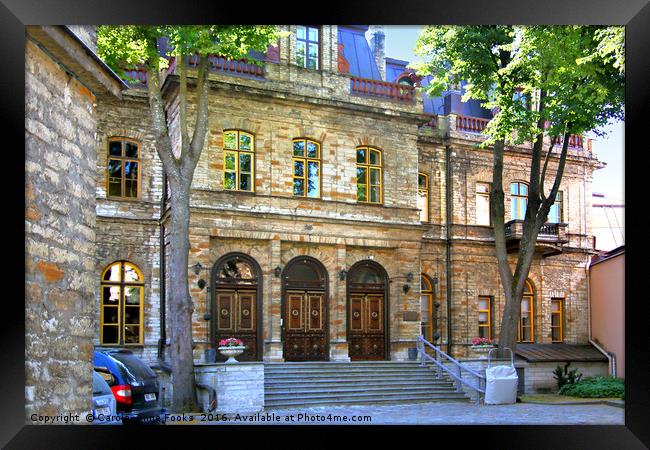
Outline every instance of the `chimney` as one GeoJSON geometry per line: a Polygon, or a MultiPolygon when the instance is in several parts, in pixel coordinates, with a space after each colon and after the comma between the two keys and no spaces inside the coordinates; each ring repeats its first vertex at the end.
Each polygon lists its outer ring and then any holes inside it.
{"type": "Polygon", "coordinates": [[[385,47],[384,49],[385,37],[382,25],[370,25],[371,41],[371,47],[373,55],[375,61],[380,74],[382,80],[385,80],[386,75],[385,66],[385,47]]]}

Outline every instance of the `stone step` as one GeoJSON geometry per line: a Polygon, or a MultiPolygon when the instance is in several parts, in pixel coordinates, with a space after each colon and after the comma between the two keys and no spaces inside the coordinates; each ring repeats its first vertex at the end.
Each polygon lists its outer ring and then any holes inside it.
{"type": "Polygon", "coordinates": [[[353,386],[344,386],[342,387],[321,387],[317,388],[293,387],[289,388],[285,387],[281,388],[265,388],[265,397],[271,400],[286,395],[300,395],[300,398],[309,398],[313,395],[326,395],[332,397],[336,394],[378,393],[387,394],[402,394],[407,395],[423,393],[442,393],[455,392],[455,389],[448,386],[403,386],[399,387],[391,386],[367,387],[360,388],[353,386]]]}
{"type": "Polygon", "coordinates": [[[420,366],[419,361],[354,361],[350,362],[326,361],[318,361],[314,362],[290,362],[268,363],[264,363],[265,368],[308,367],[329,366],[334,367],[339,366],[343,367],[366,366],[371,366],[378,367],[382,366],[405,367],[420,366]]]}
{"type": "Polygon", "coordinates": [[[343,371],[350,372],[380,373],[389,372],[397,373],[406,372],[431,371],[432,368],[416,366],[404,367],[382,366],[354,366],[348,367],[338,366],[334,367],[328,366],[320,366],[316,367],[307,367],[271,368],[265,368],[265,373],[277,373],[298,372],[302,373],[323,372],[339,372],[343,371]]]}
{"type": "Polygon", "coordinates": [[[415,383],[423,381],[436,380],[435,374],[431,373],[419,374],[374,374],[370,375],[366,373],[348,373],[344,372],[335,374],[322,374],[316,373],[304,374],[298,373],[265,375],[265,381],[300,380],[318,380],[339,381],[370,380],[374,381],[393,380],[397,379],[404,380],[415,383]]]}
{"type": "Polygon", "coordinates": [[[404,404],[430,402],[460,402],[469,403],[470,399],[462,393],[446,393],[444,394],[426,394],[410,395],[406,396],[402,395],[375,395],[363,397],[351,397],[337,398],[331,397],[306,399],[291,397],[288,399],[276,399],[265,401],[265,409],[296,408],[319,406],[350,405],[371,403],[372,404],[404,404]]]}
{"type": "Polygon", "coordinates": [[[367,376],[380,375],[385,376],[392,375],[396,376],[403,375],[434,375],[435,372],[427,368],[399,369],[368,369],[348,368],[346,369],[301,369],[274,371],[265,370],[265,376],[277,376],[293,374],[309,375],[314,374],[362,374],[367,376]]]}
{"type": "Polygon", "coordinates": [[[437,380],[433,381],[425,381],[417,383],[406,382],[402,380],[388,380],[379,382],[363,380],[348,382],[335,381],[323,382],[316,381],[310,382],[304,382],[300,380],[290,380],[292,381],[269,382],[265,382],[265,389],[301,388],[320,389],[345,386],[345,387],[361,389],[375,387],[409,387],[416,386],[436,388],[437,387],[452,388],[456,385],[451,381],[441,381],[437,380]]]}

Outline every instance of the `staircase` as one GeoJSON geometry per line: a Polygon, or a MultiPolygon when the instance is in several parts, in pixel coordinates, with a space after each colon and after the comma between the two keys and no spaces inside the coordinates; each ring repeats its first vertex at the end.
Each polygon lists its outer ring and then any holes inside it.
{"type": "Polygon", "coordinates": [[[421,367],[418,362],[369,361],[348,363],[334,362],[276,363],[265,363],[265,409],[272,409],[336,405],[405,403],[447,401],[470,402],[469,398],[462,392],[457,392],[453,381],[446,375],[438,379],[434,371],[429,367],[421,367]]]}

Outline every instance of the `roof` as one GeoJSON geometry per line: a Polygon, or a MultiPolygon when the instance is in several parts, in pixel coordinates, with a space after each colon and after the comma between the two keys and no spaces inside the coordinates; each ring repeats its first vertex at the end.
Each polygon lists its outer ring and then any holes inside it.
{"type": "Polygon", "coordinates": [[[612,250],[605,252],[603,252],[596,256],[592,257],[591,263],[590,264],[590,268],[597,264],[621,255],[625,253],[625,246],[623,245],[612,250]]]}
{"type": "Polygon", "coordinates": [[[338,26],[338,43],[343,45],[343,55],[349,64],[349,72],[352,76],[377,80],[382,80],[369,44],[365,36],[368,26],[338,26]]]}
{"type": "Polygon", "coordinates": [[[596,362],[607,361],[606,357],[592,345],[562,344],[517,344],[515,351],[516,355],[530,362],[566,362],[570,361],[581,362],[596,362]]]}

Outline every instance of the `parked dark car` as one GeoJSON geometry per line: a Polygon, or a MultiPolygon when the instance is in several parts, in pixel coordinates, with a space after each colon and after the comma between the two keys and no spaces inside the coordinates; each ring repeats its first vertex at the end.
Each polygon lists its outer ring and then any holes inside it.
{"type": "Polygon", "coordinates": [[[115,378],[109,384],[117,404],[117,412],[122,418],[124,424],[140,423],[145,424],[162,424],[167,410],[161,407],[159,396],[159,380],[155,372],[143,361],[137,357],[129,350],[113,350],[109,351],[94,351],[94,368],[99,371],[108,371],[115,378]]]}
{"type": "Polygon", "coordinates": [[[122,425],[121,418],[117,415],[116,406],[116,400],[106,380],[110,380],[114,377],[110,374],[103,374],[93,370],[93,404],[92,413],[94,419],[92,423],[102,425],[122,425]]]}

